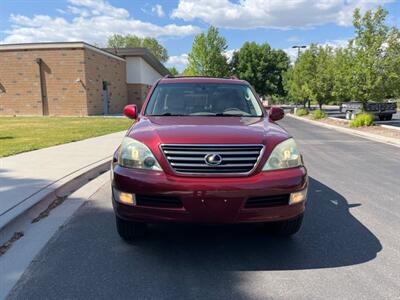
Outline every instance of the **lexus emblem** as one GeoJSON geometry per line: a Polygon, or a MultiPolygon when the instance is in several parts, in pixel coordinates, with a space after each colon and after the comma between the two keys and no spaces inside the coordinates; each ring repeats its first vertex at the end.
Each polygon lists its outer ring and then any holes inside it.
{"type": "Polygon", "coordinates": [[[206,164],[211,165],[220,165],[222,163],[222,159],[221,155],[217,154],[207,154],[204,159],[206,163],[206,164]]]}

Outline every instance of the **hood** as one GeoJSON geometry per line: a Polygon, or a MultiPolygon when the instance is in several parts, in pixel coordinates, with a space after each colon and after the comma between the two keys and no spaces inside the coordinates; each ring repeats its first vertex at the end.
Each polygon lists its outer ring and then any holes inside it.
{"type": "Polygon", "coordinates": [[[139,140],[148,145],[171,144],[179,144],[183,143],[190,144],[264,144],[268,141],[274,144],[288,138],[289,134],[279,126],[270,122],[263,117],[217,117],[203,116],[175,117],[169,116],[151,117],[143,116],[135,123],[127,135],[139,140]]]}

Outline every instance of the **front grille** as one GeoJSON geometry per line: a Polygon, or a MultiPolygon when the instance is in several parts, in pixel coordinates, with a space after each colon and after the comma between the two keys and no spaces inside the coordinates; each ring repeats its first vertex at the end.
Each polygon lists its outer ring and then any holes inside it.
{"type": "Polygon", "coordinates": [[[245,174],[251,171],[255,166],[263,148],[263,145],[248,145],[244,144],[226,145],[211,144],[213,145],[195,144],[191,145],[185,144],[176,144],[174,145],[162,145],[161,148],[172,169],[177,173],[188,174],[245,174]],[[221,159],[220,164],[216,165],[211,165],[206,162],[206,155],[218,155],[221,159]]]}
{"type": "Polygon", "coordinates": [[[146,195],[136,194],[135,196],[136,200],[136,204],[140,206],[157,207],[179,208],[183,207],[182,203],[180,199],[176,197],[165,196],[153,195],[146,195]]]}
{"type": "Polygon", "coordinates": [[[288,194],[284,194],[286,195],[282,195],[266,196],[249,198],[246,202],[245,204],[245,208],[259,208],[276,206],[287,205],[289,204],[289,199],[290,195],[288,194]]]}

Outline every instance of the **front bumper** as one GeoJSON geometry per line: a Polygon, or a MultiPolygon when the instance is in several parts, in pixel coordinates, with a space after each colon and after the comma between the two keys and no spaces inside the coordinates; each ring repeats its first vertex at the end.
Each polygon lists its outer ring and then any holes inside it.
{"type": "Polygon", "coordinates": [[[113,207],[117,216],[126,220],[150,222],[184,222],[207,223],[233,223],[256,222],[267,222],[291,219],[303,213],[305,206],[305,201],[291,205],[283,204],[265,207],[249,208],[245,207],[248,199],[256,197],[264,197],[280,195],[285,195],[303,190],[307,187],[308,181],[305,167],[282,170],[263,172],[247,177],[224,178],[220,177],[206,178],[174,176],[168,175],[163,172],[124,168],[114,164],[112,170],[112,189],[127,193],[144,195],[148,196],[173,197],[180,200],[182,207],[163,207],[135,205],[127,205],[117,201],[113,192],[113,207]]]}

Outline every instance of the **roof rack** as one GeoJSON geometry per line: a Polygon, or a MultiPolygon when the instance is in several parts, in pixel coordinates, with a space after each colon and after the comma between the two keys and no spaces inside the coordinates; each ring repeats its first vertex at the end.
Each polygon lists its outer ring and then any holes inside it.
{"type": "Polygon", "coordinates": [[[239,80],[239,78],[235,76],[223,77],[208,76],[204,75],[176,75],[176,76],[168,74],[169,75],[164,76],[164,78],[215,78],[230,79],[239,80]]]}

